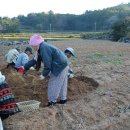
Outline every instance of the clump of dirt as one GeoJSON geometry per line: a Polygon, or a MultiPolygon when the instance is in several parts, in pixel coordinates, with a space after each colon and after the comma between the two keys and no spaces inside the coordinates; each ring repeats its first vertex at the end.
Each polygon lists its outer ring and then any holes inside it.
{"type": "Polygon", "coordinates": [[[83,76],[79,76],[71,79],[69,79],[68,88],[68,99],[71,100],[77,100],[79,97],[80,96],[84,97],[82,96],[85,95],[89,92],[96,89],[99,85],[94,79],[83,76]]]}
{"type": "MultiPolygon", "coordinates": [[[[17,72],[13,70],[7,69],[3,69],[2,71],[5,76],[6,76],[6,80],[8,84],[12,90],[12,91],[15,96],[17,102],[21,101],[30,100],[37,100],[41,102],[41,106],[43,107],[46,106],[47,102],[48,102],[47,95],[48,78],[44,80],[41,81],[39,78],[39,72],[33,71],[29,71],[26,77],[24,77],[17,72]]],[[[97,88],[98,87],[98,83],[92,79],[87,77],[81,76],[76,77],[71,79],[69,79],[68,88],[68,100],[76,100],[80,98],[78,97],[85,95],[89,92],[97,88]]]]}

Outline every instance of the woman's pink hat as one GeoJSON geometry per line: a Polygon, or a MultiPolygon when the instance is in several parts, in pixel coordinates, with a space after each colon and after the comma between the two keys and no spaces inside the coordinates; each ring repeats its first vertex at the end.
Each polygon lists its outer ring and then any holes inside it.
{"type": "Polygon", "coordinates": [[[38,34],[35,34],[31,36],[29,43],[29,45],[34,46],[36,46],[45,41],[43,40],[45,39],[41,38],[43,37],[38,34]]]}

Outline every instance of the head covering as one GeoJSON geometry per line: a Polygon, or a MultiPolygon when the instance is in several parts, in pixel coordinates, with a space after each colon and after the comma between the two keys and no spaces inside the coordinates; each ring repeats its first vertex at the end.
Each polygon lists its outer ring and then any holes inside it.
{"type": "Polygon", "coordinates": [[[20,47],[16,47],[15,49],[19,52],[20,52],[20,47]]]}
{"type": "Polygon", "coordinates": [[[30,47],[26,47],[25,52],[29,51],[32,55],[32,48],[30,47]]]}
{"type": "Polygon", "coordinates": [[[35,34],[31,36],[29,43],[29,45],[33,46],[37,46],[45,40],[42,38],[43,37],[38,34],[35,34]]]}
{"type": "Polygon", "coordinates": [[[0,70],[0,83],[5,81],[5,76],[3,75],[2,74],[0,70]]]}
{"type": "Polygon", "coordinates": [[[75,56],[75,53],[73,48],[69,47],[70,48],[66,48],[65,52],[68,51],[70,52],[72,56],[75,56]]]}

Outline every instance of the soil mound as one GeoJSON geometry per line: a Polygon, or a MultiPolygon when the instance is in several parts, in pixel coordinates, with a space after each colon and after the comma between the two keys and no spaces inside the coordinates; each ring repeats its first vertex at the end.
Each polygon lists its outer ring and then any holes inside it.
{"type": "MultiPolygon", "coordinates": [[[[18,73],[16,71],[7,69],[3,69],[2,71],[5,76],[6,76],[6,80],[11,89],[15,96],[17,102],[21,101],[30,100],[37,100],[41,102],[41,105],[42,107],[46,105],[48,101],[47,98],[47,89],[48,79],[42,80],[42,82],[39,78],[39,76],[38,72],[34,71],[31,70],[27,75],[28,76],[24,77],[18,73]]],[[[69,79],[68,88],[68,100],[76,100],[85,95],[89,92],[97,88],[98,87],[98,83],[92,79],[87,77],[81,76],[79,76],[72,79],[69,79]]]]}
{"type": "Polygon", "coordinates": [[[8,130],[41,130],[46,129],[55,130],[59,129],[60,130],[65,126],[68,128],[64,128],[64,129],[69,129],[68,127],[72,127],[70,125],[66,125],[66,123],[69,124],[71,117],[73,114],[71,109],[75,106],[72,101],[82,100],[83,97],[89,92],[97,88],[98,87],[98,83],[92,79],[87,77],[81,76],[76,77],[71,79],[69,79],[68,88],[68,101],[67,105],[57,105],[53,108],[45,107],[46,106],[48,101],[47,98],[47,89],[48,79],[42,80],[42,82],[39,78],[39,76],[38,72],[30,70],[25,78],[14,70],[7,69],[3,69],[2,72],[6,77],[6,80],[11,89],[15,96],[17,102],[21,101],[30,100],[37,100],[41,102],[41,108],[35,111],[25,113],[21,112],[9,117],[8,119],[3,122],[8,130]],[[61,120],[64,120],[62,124],[60,124],[61,120]]]}

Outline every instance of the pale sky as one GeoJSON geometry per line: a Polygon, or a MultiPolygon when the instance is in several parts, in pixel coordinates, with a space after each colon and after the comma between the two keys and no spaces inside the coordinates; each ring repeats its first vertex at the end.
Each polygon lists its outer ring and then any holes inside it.
{"type": "Polygon", "coordinates": [[[96,10],[101,9],[118,5],[122,3],[126,3],[130,2],[130,0],[0,0],[0,17],[5,17],[3,16],[11,17],[15,17],[19,15],[25,15],[25,16],[30,13],[37,13],[44,12],[46,13],[51,10],[55,13],[66,14],[66,13],[75,14],[82,14],[87,10],[96,10]]]}

